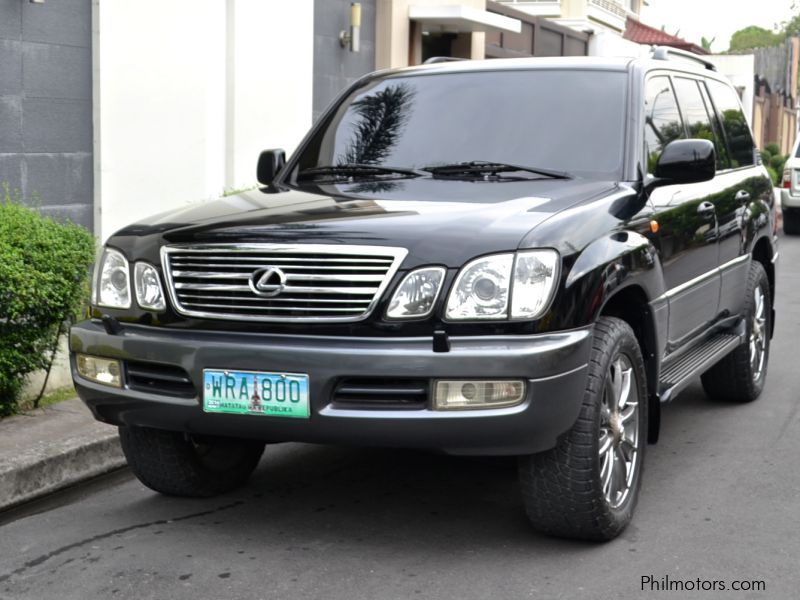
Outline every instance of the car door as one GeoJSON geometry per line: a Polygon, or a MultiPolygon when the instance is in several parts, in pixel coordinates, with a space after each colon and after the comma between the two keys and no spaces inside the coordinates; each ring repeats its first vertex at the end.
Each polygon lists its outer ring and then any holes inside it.
{"type": "Polygon", "coordinates": [[[749,258],[746,227],[749,219],[757,219],[753,211],[763,210],[763,204],[755,202],[760,196],[773,194],[771,184],[765,180],[763,169],[757,164],[754,143],[737,94],[730,86],[722,82],[708,78],[705,86],[724,141],[723,150],[727,152],[730,166],[717,177],[721,180],[723,190],[717,204],[717,212],[719,224],[719,256],[721,279],[720,310],[727,314],[737,314],[742,310],[749,269],[749,258]]]}
{"type": "MultiPolygon", "coordinates": [[[[712,323],[718,315],[720,284],[718,265],[717,226],[714,202],[716,183],[712,181],[685,185],[670,185],[656,188],[650,196],[658,226],[658,236],[669,311],[667,352],[676,349],[712,323]]],[[[671,76],[666,74],[656,74],[649,77],[645,85],[645,131],[644,138],[647,166],[651,176],[663,147],[671,141],[688,137],[685,125],[675,94],[671,76]]]]}
{"type": "MultiPolygon", "coordinates": [[[[743,252],[743,240],[744,212],[751,196],[752,174],[746,172],[753,168],[754,158],[752,142],[748,154],[744,157],[737,155],[734,169],[730,149],[722,132],[722,128],[710,99],[704,78],[686,76],[673,76],[673,84],[689,138],[708,139],[714,143],[717,157],[717,172],[713,182],[713,189],[708,201],[713,205],[716,224],[716,238],[720,271],[720,304],[718,308],[720,313],[729,313],[734,307],[730,306],[732,299],[741,304],[747,268],[746,260],[740,258],[743,252]],[[738,164],[743,159],[746,165],[738,164]]],[[[741,153],[743,138],[736,146],[737,152],[741,153]]],[[[731,89],[721,83],[714,81],[713,83],[731,89]]],[[[749,135],[749,131],[737,135],[749,135]]],[[[743,126],[747,131],[746,121],[743,126]]]]}

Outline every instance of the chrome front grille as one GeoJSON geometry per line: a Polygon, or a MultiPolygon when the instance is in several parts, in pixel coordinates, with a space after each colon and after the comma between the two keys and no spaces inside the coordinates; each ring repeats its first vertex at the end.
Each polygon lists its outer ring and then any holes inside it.
{"type": "Polygon", "coordinates": [[[407,253],[407,249],[375,246],[338,245],[220,244],[206,245],[166,246],[162,248],[162,262],[172,303],[178,313],[192,317],[269,322],[282,321],[320,321],[337,322],[362,320],[369,315],[407,253]]]}

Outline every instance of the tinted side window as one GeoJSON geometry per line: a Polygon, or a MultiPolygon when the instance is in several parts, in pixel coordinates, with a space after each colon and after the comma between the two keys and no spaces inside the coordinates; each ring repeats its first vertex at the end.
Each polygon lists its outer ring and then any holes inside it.
{"type": "Polygon", "coordinates": [[[722,132],[721,125],[716,113],[705,84],[698,82],[707,111],[711,118],[712,127],[718,142],[716,146],[717,154],[717,169],[720,170],[730,168],[730,153],[724,136],[722,132]]]}
{"type": "Polygon", "coordinates": [[[645,142],[648,165],[648,172],[653,173],[658,159],[664,147],[671,141],[685,137],[684,129],[673,90],[669,78],[665,76],[659,76],[648,79],[645,89],[645,142]]]}
{"type": "Polygon", "coordinates": [[[726,152],[722,149],[724,145],[718,137],[706,106],[697,81],[691,79],[676,77],[673,81],[678,100],[688,133],[689,138],[705,139],[711,141],[715,146],[717,161],[717,169],[728,169],[726,152]]]}
{"type": "Polygon", "coordinates": [[[751,165],[755,163],[754,145],[748,124],[742,111],[738,96],[730,86],[714,80],[708,80],[708,86],[712,100],[721,119],[731,156],[731,167],[738,167],[751,165]]]}

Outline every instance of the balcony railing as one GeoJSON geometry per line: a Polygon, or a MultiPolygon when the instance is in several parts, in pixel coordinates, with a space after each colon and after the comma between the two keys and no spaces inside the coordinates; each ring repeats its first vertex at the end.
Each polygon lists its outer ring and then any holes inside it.
{"type": "Polygon", "coordinates": [[[629,11],[632,4],[630,0],[625,0],[624,3],[617,0],[589,0],[590,4],[591,4],[607,11],[624,19],[629,11]]]}
{"type": "MultiPolygon", "coordinates": [[[[624,18],[628,12],[637,12],[637,8],[639,4],[639,0],[587,0],[587,3],[601,8],[611,13],[615,14],[624,18]]],[[[561,5],[561,0],[498,0],[507,4],[530,5],[561,5]]]]}

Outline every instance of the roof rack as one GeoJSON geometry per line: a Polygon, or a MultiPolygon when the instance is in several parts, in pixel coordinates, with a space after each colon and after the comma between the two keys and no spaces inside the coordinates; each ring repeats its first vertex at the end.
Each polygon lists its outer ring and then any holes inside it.
{"type": "Polygon", "coordinates": [[[717,70],[714,64],[698,55],[690,52],[667,46],[651,46],[651,58],[655,60],[668,60],[675,58],[696,63],[702,65],[705,69],[713,71],[717,70]]]}
{"type": "Polygon", "coordinates": [[[440,63],[449,62],[469,60],[469,59],[455,57],[443,56],[435,56],[427,59],[423,62],[424,65],[440,63]]]}

